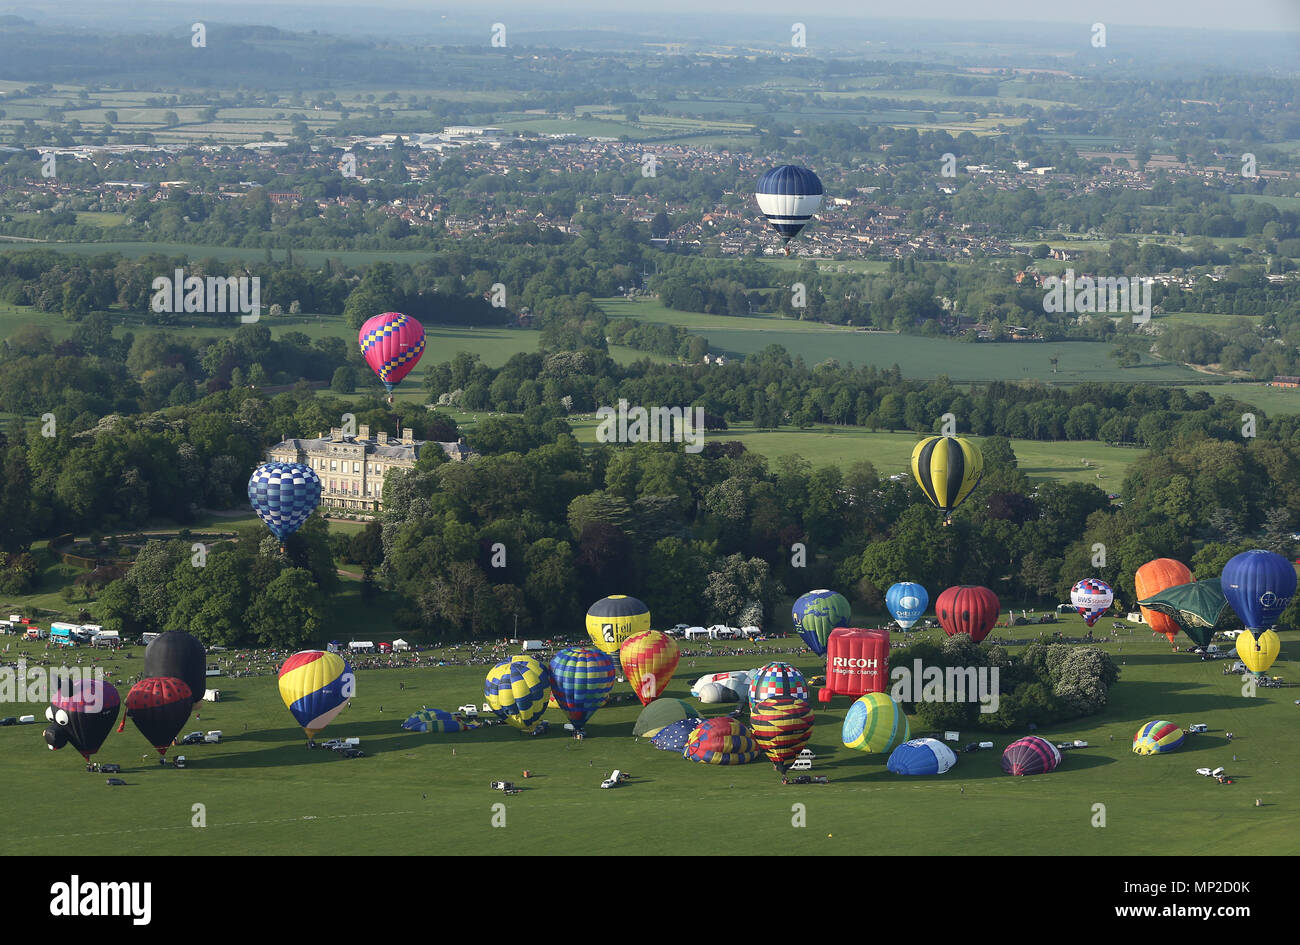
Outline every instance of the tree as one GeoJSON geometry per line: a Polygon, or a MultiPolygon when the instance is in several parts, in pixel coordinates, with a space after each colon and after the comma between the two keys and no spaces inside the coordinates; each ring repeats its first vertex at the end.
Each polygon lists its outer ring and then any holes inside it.
{"type": "Polygon", "coordinates": [[[356,389],[356,372],[351,366],[343,365],[335,369],[331,382],[330,388],[333,393],[352,394],[356,389]]]}
{"type": "Polygon", "coordinates": [[[319,634],[324,614],[324,596],[317,586],[310,572],[299,568],[286,568],[253,599],[246,616],[247,630],[260,644],[280,649],[295,650],[310,642],[319,634]]]}
{"type": "Polygon", "coordinates": [[[742,554],[733,554],[724,560],[720,569],[708,574],[704,594],[704,598],[714,619],[733,625],[738,624],[741,615],[756,601],[765,619],[771,615],[774,605],[785,593],[784,587],[771,575],[768,563],[758,558],[745,559],[742,554]]]}

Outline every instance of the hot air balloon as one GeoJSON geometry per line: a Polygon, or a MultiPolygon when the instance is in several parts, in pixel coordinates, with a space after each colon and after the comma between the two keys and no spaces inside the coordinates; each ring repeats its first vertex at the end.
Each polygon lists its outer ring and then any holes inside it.
{"type": "Polygon", "coordinates": [[[1132,749],[1135,754],[1148,755],[1170,752],[1181,746],[1185,735],[1184,731],[1174,723],[1162,720],[1147,722],[1135,735],[1132,749]]]}
{"type": "Polygon", "coordinates": [[[1050,742],[1038,736],[1028,736],[1011,743],[1004,751],[1001,758],[1001,767],[1004,772],[1017,776],[1025,776],[1052,772],[1061,762],[1062,756],[1059,750],[1050,742]]]}
{"type": "Polygon", "coordinates": [[[835,628],[847,626],[851,621],[851,608],[847,599],[839,593],[826,589],[812,590],[796,600],[793,609],[794,629],[807,646],[818,656],[825,655],[827,638],[835,628]]]}
{"type": "Polygon", "coordinates": [[[620,661],[630,685],[644,706],[663,695],[679,661],[679,651],[676,642],[661,631],[647,630],[626,638],[620,649],[620,661]]]}
{"type": "Polygon", "coordinates": [[[866,752],[881,754],[889,752],[910,738],[910,728],[908,720],[900,705],[884,692],[866,693],[851,705],[843,723],[841,734],[843,744],[849,748],[866,752]]]}
{"type": "Polygon", "coordinates": [[[66,729],[56,723],[52,723],[43,730],[43,736],[49,750],[58,750],[68,744],[70,740],[66,729]]]}
{"type": "Polygon", "coordinates": [[[729,716],[707,719],[689,735],[683,754],[689,760],[705,764],[724,765],[744,764],[754,760],[760,753],[751,729],[739,720],[729,716]]]}
{"type": "Polygon", "coordinates": [[[1140,606],[1171,618],[1187,636],[1200,646],[1208,645],[1216,632],[1240,623],[1223,592],[1220,579],[1213,578],[1170,587],[1150,597],[1137,600],[1140,606]]]}
{"type": "MultiPolygon", "coordinates": [[[[1167,589],[1194,581],[1192,573],[1185,565],[1173,559],[1159,558],[1148,562],[1139,568],[1134,576],[1136,598],[1140,600],[1151,597],[1167,589]]],[[[1155,632],[1163,633],[1172,644],[1179,630],[1177,622],[1165,614],[1140,606],[1143,617],[1155,632]]]]}
{"type": "Polygon", "coordinates": [[[199,640],[186,631],[167,631],[154,638],[147,646],[145,652],[144,673],[146,677],[169,677],[182,679],[188,684],[196,704],[201,701],[206,690],[206,650],[199,640]]]}
{"type": "Polygon", "coordinates": [[[579,732],[598,708],[603,705],[615,683],[616,673],[613,661],[608,655],[592,647],[575,646],[565,648],[556,653],[549,665],[552,694],[557,706],[573,724],[575,731],[579,732]]]}
{"type": "Polygon", "coordinates": [[[1221,579],[1223,593],[1248,630],[1255,632],[1270,629],[1289,604],[1297,589],[1297,577],[1293,564],[1281,555],[1256,548],[1236,555],[1225,564],[1221,579]]]}
{"type": "Polygon", "coordinates": [[[755,741],[780,774],[784,775],[810,737],[815,719],[812,707],[806,699],[798,698],[776,697],[751,704],[751,725],[755,741]]]}
{"type": "Polygon", "coordinates": [[[1111,605],[1114,597],[1112,589],[1106,582],[1091,577],[1077,582],[1071,590],[1071,601],[1075,608],[1083,617],[1087,626],[1092,627],[1111,605]]]}
{"type": "Polygon", "coordinates": [[[703,724],[703,720],[697,717],[689,717],[677,720],[657,731],[651,739],[653,746],[659,750],[674,751],[680,754],[684,751],[691,735],[697,728],[703,724]]]}
{"type": "Polygon", "coordinates": [[[1264,674],[1276,659],[1280,651],[1280,639],[1275,631],[1269,630],[1253,633],[1247,630],[1239,634],[1236,640],[1236,652],[1248,670],[1258,675],[1264,674]]]}
{"type": "Polygon", "coordinates": [[[851,696],[855,699],[869,692],[882,692],[886,687],[890,646],[888,629],[837,628],[827,641],[826,684],[818,691],[818,701],[828,704],[836,694],[851,696]]]}
{"type": "Polygon", "coordinates": [[[929,500],[945,514],[945,521],[950,519],[953,511],[972,493],[982,478],[983,466],[982,452],[975,443],[964,438],[951,436],[933,436],[916,443],[911,458],[911,469],[915,479],[929,500]]]}
{"type": "Polygon", "coordinates": [[[703,704],[710,704],[740,702],[746,696],[742,692],[719,683],[709,683],[699,688],[698,697],[703,704]]]}
{"type": "Polygon", "coordinates": [[[928,593],[922,585],[912,582],[900,582],[892,585],[886,593],[885,600],[888,610],[901,629],[908,630],[922,617],[929,602],[928,593]]]}
{"type": "Polygon", "coordinates": [[[809,698],[807,684],[799,670],[787,663],[780,661],[772,661],[760,668],[755,675],[751,677],[748,689],[748,698],[751,705],[763,701],[778,698],[788,698],[805,700],[809,698]]]}
{"type": "Polygon", "coordinates": [[[278,688],[284,703],[310,739],[327,726],[342,710],[355,694],[355,677],[351,666],[339,654],[316,650],[295,653],[283,663],[278,673],[278,688]]]}
{"type": "Polygon", "coordinates": [[[281,542],[304,523],[320,503],[322,488],[321,480],[311,467],[297,463],[269,462],[258,467],[249,479],[248,496],[254,510],[281,542]]]}
{"type": "Polygon", "coordinates": [[[686,700],[670,698],[661,698],[645,706],[639,715],[633,729],[634,736],[652,737],[672,723],[685,719],[698,719],[698,713],[686,700]]]}
{"type": "Polygon", "coordinates": [[[161,755],[165,756],[167,749],[184,726],[190,715],[193,702],[190,688],[183,680],[169,677],[144,678],[132,687],[126,699],[126,713],[117,731],[121,732],[128,717],[161,755]]]}
{"type": "Polygon", "coordinates": [[[622,643],[629,637],[650,629],[651,618],[649,608],[638,599],[623,595],[613,595],[599,600],[589,609],[586,619],[586,629],[595,646],[616,660],[622,643]]]}
{"type": "Polygon", "coordinates": [[[806,168],[792,165],[782,165],[767,171],[758,182],[755,195],[759,208],[769,223],[782,237],[789,255],[788,244],[810,220],[821,204],[824,192],[822,183],[815,173],[806,168]]]}
{"type": "Polygon", "coordinates": [[[394,387],[411,371],[421,358],[425,345],[425,332],[419,321],[409,315],[393,312],[387,312],[368,319],[361,327],[358,340],[363,357],[382,382],[389,395],[390,404],[394,387]]]}
{"type": "Polygon", "coordinates": [[[517,656],[498,663],[487,674],[484,686],[485,700],[496,715],[526,733],[531,732],[543,715],[547,706],[550,677],[549,670],[531,657],[517,656]]]}
{"type": "Polygon", "coordinates": [[[51,748],[58,748],[64,743],[71,743],[87,760],[100,749],[117,720],[121,704],[120,696],[116,688],[102,679],[84,678],[71,687],[67,694],[56,693],[45,715],[60,732],[59,745],[47,741],[51,748]]]}
{"type": "Polygon", "coordinates": [[[456,714],[450,713],[443,710],[424,707],[409,717],[401,726],[403,730],[421,733],[452,733],[480,728],[480,723],[456,714]]]}
{"type": "Polygon", "coordinates": [[[904,742],[893,751],[887,760],[887,769],[892,773],[904,775],[934,775],[946,773],[957,761],[957,755],[947,746],[933,738],[922,738],[904,742]]]}
{"type": "Polygon", "coordinates": [[[980,586],[961,585],[948,588],[941,593],[936,603],[936,611],[940,624],[949,637],[960,633],[968,634],[976,644],[985,639],[997,621],[1001,604],[996,596],[990,589],[980,586]]]}

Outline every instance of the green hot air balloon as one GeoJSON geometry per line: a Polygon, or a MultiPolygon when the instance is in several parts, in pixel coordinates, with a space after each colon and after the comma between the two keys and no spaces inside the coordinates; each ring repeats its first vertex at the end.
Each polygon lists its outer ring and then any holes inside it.
{"type": "Polygon", "coordinates": [[[1170,617],[1188,637],[1200,646],[1208,645],[1216,632],[1242,625],[1223,592],[1220,579],[1214,578],[1173,586],[1138,602],[1142,606],[1170,617]]]}

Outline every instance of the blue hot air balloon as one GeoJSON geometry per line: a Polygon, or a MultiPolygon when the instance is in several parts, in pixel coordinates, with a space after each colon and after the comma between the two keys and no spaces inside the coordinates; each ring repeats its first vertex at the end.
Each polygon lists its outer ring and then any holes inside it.
{"type": "Polygon", "coordinates": [[[1257,549],[1238,554],[1227,562],[1222,572],[1221,588],[1229,603],[1248,629],[1254,632],[1270,629],[1289,604],[1297,589],[1297,577],[1293,565],[1285,558],[1273,552],[1257,549]]]}
{"type": "Polygon", "coordinates": [[[851,621],[851,608],[847,599],[837,592],[825,588],[808,592],[796,600],[792,613],[795,630],[814,654],[821,656],[826,653],[827,640],[834,629],[848,626],[851,621]]]}
{"type": "Polygon", "coordinates": [[[900,582],[892,585],[885,594],[885,601],[890,614],[903,630],[908,630],[919,620],[926,610],[929,600],[927,591],[922,585],[912,582],[900,582]]]}
{"type": "Polygon", "coordinates": [[[322,492],[322,483],[315,471],[308,466],[297,463],[269,462],[258,467],[249,479],[248,494],[253,509],[281,541],[298,529],[319,505],[322,492]]]}
{"type": "Polygon", "coordinates": [[[815,173],[806,168],[792,165],[783,165],[767,171],[759,180],[756,190],[756,199],[760,209],[769,223],[782,237],[787,245],[812,218],[822,201],[824,190],[822,183],[815,173]]]}
{"type": "Polygon", "coordinates": [[[573,724],[576,731],[581,731],[594,712],[604,704],[614,684],[617,676],[613,660],[609,655],[593,647],[575,646],[561,649],[549,663],[552,693],[558,706],[573,724]]]}

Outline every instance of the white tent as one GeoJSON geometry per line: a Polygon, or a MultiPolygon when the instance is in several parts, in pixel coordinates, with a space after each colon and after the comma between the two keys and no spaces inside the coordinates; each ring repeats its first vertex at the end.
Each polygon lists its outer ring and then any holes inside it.
{"type": "Polygon", "coordinates": [[[409,643],[403,639],[399,639],[392,640],[392,646],[395,651],[408,651],[410,647],[409,643]]]}
{"type": "Polygon", "coordinates": [[[349,644],[349,649],[354,652],[373,652],[375,649],[375,643],[368,641],[362,642],[353,642],[349,644]]]}

